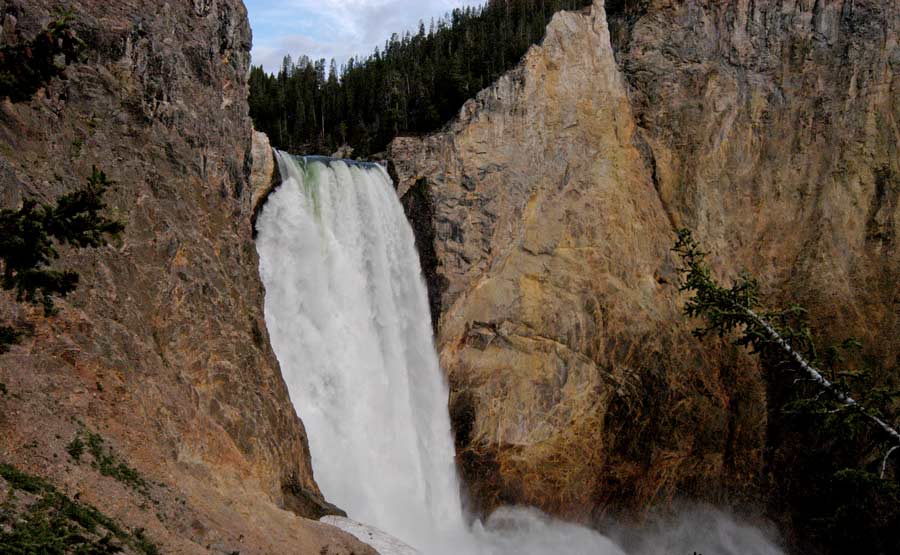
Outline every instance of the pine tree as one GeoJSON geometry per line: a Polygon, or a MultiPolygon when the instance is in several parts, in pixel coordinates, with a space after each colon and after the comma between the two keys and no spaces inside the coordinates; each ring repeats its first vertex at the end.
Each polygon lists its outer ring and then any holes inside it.
{"type": "Polygon", "coordinates": [[[747,273],[737,278],[729,288],[719,284],[713,277],[703,252],[688,230],[680,230],[674,250],[681,259],[681,290],[692,294],[684,306],[685,315],[704,319],[704,325],[693,332],[699,338],[718,337],[732,339],[736,345],[750,348],[759,358],[767,375],[769,412],[767,462],[775,490],[776,506],[788,513],[789,526],[808,541],[837,553],[897,553],[900,548],[900,485],[891,456],[900,451],[900,434],[891,422],[900,393],[890,385],[897,371],[875,371],[874,362],[859,355],[862,346],[853,337],[822,350],[817,344],[805,310],[795,304],[779,311],[761,307],[759,282],[747,273]]]}
{"type": "MultiPolygon", "coordinates": [[[[688,230],[680,230],[674,249],[686,265],[680,269],[683,276],[681,290],[695,293],[685,304],[685,314],[691,317],[704,317],[707,325],[694,331],[694,335],[701,338],[713,334],[724,337],[738,332],[736,344],[749,347],[771,366],[801,374],[824,393],[832,404],[838,405],[848,416],[861,418],[879,430],[891,444],[900,445],[900,432],[885,421],[877,408],[869,407],[857,400],[849,390],[849,383],[836,383],[828,379],[817,366],[818,356],[810,328],[805,319],[806,311],[797,305],[778,311],[760,311],[759,284],[751,275],[743,274],[729,289],[720,285],[712,278],[711,270],[705,263],[705,254],[688,230]]],[[[836,356],[835,349],[852,349],[858,344],[855,340],[850,339],[830,350],[832,359],[836,356]]],[[[874,392],[870,390],[864,393],[870,397],[874,392]]]]}
{"type": "MultiPolygon", "coordinates": [[[[0,209],[0,287],[7,291],[15,291],[18,301],[42,306],[46,317],[56,313],[54,298],[66,296],[78,286],[79,276],[75,271],[50,269],[50,263],[59,257],[58,246],[67,245],[76,248],[91,248],[103,245],[107,237],[120,233],[125,228],[121,223],[107,218],[100,213],[107,208],[102,197],[112,184],[101,170],[94,168],[84,188],[60,197],[54,205],[42,204],[27,199],[19,210],[0,209]]],[[[0,328],[0,353],[4,353],[21,338],[23,331],[6,325],[0,328]]]]}

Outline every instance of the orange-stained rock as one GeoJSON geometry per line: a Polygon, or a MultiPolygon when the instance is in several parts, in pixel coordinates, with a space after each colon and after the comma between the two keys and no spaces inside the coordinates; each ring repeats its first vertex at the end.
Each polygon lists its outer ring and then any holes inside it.
{"type": "Polygon", "coordinates": [[[766,386],[756,361],[725,343],[691,338],[671,252],[677,227],[688,226],[711,252],[710,262],[723,277],[749,269],[762,279],[771,305],[795,299],[807,305],[830,337],[861,336],[887,369],[898,363],[900,260],[896,239],[900,169],[898,161],[900,5],[873,1],[842,14],[841,1],[819,2],[617,2],[608,22],[602,0],[590,12],[555,15],[542,44],[531,49],[520,65],[465,105],[447,129],[424,138],[397,138],[390,147],[391,167],[417,235],[438,321],[438,348],[451,384],[451,406],[460,464],[474,504],[484,511],[503,503],[531,503],[559,515],[598,521],[611,510],[641,511],[679,496],[727,504],[755,503],[764,482],[767,416],[766,386]]]}
{"type": "MultiPolygon", "coordinates": [[[[58,267],[75,269],[82,277],[78,291],[58,303],[59,315],[45,319],[38,310],[18,305],[7,292],[0,301],[0,321],[34,326],[33,334],[0,358],[0,381],[9,393],[0,396],[0,460],[46,478],[131,528],[142,527],[163,553],[351,553],[372,553],[349,535],[313,520],[330,511],[313,479],[305,432],[291,403],[266,334],[256,253],[251,236],[251,130],[247,102],[247,75],[251,37],[245,9],[238,0],[168,2],[130,0],[121,2],[87,1],[73,3],[73,25],[87,45],[83,62],[72,65],[27,103],[3,103],[0,118],[0,206],[16,207],[25,197],[48,201],[83,184],[95,164],[118,184],[107,196],[110,214],[125,224],[125,233],[108,247],[77,252],[62,247],[58,267]],[[87,454],[83,463],[72,460],[64,447],[84,428],[100,434],[117,454],[151,483],[147,493],[137,492],[92,468],[87,454]]],[[[3,43],[31,38],[48,22],[58,2],[41,0],[7,1],[2,15],[3,43]]]]}

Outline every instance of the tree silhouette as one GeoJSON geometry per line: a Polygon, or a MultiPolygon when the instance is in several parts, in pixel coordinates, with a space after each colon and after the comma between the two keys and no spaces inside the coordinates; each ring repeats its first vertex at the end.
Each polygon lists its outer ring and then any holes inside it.
{"type": "MultiPolygon", "coordinates": [[[[104,173],[95,167],[84,188],[60,197],[54,205],[42,204],[27,199],[19,210],[0,209],[0,289],[15,292],[18,301],[42,306],[46,317],[55,313],[54,297],[65,297],[78,286],[79,276],[75,271],[50,269],[50,263],[59,257],[57,245],[69,245],[76,248],[89,248],[104,245],[107,237],[120,233],[125,228],[121,223],[104,217],[101,213],[106,207],[102,197],[112,184],[104,173]]],[[[10,326],[1,326],[0,331],[0,353],[4,353],[22,337],[23,331],[10,326]]]]}

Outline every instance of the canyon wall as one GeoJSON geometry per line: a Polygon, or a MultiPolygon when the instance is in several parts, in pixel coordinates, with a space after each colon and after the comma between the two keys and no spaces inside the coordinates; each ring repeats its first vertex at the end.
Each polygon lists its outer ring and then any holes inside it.
{"type": "Polygon", "coordinates": [[[758,0],[698,1],[644,0],[606,3],[596,0],[590,13],[557,13],[542,44],[531,49],[518,67],[466,104],[446,129],[426,137],[400,137],[390,146],[391,167],[417,236],[436,320],[441,361],[451,384],[451,408],[460,465],[473,507],[484,512],[501,504],[528,503],[567,517],[601,523],[612,510],[637,513],[680,497],[753,508],[765,502],[769,419],[766,378],[754,358],[722,341],[700,341],[689,335],[696,323],[686,320],[671,248],[678,228],[689,227],[706,248],[718,275],[728,278],[747,268],[761,279],[767,303],[802,302],[825,338],[861,337],[874,360],[895,374],[900,350],[900,256],[897,249],[900,123],[900,6],[893,2],[758,0]]]}
{"type": "MultiPolygon", "coordinates": [[[[370,553],[369,549],[336,529],[307,519],[340,512],[326,503],[313,480],[305,432],[293,408],[270,346],[262,313],[263,294],[251,232],[251,129],[246,98],[251,35],[245,9],[239,0],[198,0],[173,3],[133,0],[112,3],[86,0],[65,3],[72,13],[72,27],[85,45],[82,57],[25,103],[0,102],[0,206],[14,208],[27,198],[48,202],[83,185],[95,165],[117,183],[107,195],[110,216],[125,224],[125,232],[106,247],[78,251],[64,247],[57,267],[74,269],[82,278],[77,291],[58,303],[59,313],[46,319],[38,308],[20,304],[7,292],[0,301],[1,319],[32,330],[20,345],[0,358],[0,460],[50,480],[70,495],[94,505],[130,528],[141,527],[164,553],[370,553]],[[147,486],[138,489],[99,471],[99,461],[66,453],[72,439],[98,433],[107,451],[138,472],[147,486]]],[[[36,0],[0,1],[3,45],[31,39],[53,18],[59,2],[36,0]]]]}

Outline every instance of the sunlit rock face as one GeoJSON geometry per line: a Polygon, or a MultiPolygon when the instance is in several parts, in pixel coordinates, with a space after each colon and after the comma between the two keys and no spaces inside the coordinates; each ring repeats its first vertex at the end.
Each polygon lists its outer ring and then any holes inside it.
{"type": "MultiPolygon", "coordinates": [[[[247,102],[247,75],[251,35],[244,6],[237,0],[184,2],[130,1],[84,1],[72,3],[73,27],[85,43],[84,57],[27,102],[0,102],[0,206],[16,207],[26,198],[48,201],[83,184],[94,164],[118,184],[108,193],[109,215],[125,223],[125,233],[108,247],[74,253],[62,247],[58,267],[75,269],[82,277],[78,291],[59,303],[60,313],[48,319],[4,293],[0,306],[1,321],[34,325],[33,335],[0,359],[0,379],[10,394],[0,396],[0,459],[48,479],[131,528],[142,527],[163,553],[239,552],[244,553],[366,553],[368,549],[336,529],[297,516],[317,518],[330,511],[313,480],[305,432],[295,413],[269,344],[262,312],[263,294],[251,232],[251,130],[247,102]],[[152,484],[147,496],[70,459],[64,448],[82,427],[101,434],[116,452],[152,484]]],[[[33,38],[55,16],[59,1],[15,0],[2,3],[2,43],[9,44],[33,38]]]]}
{"type": "Polygon", "coordinates": [[[590,13],[557,14],[542,45],[532,48],[520,65],[465,105],[447,129],[424,138],[399,138],[391,145],[391,167],[417,236],[437,318],[440,360],[451,381],[451,410],[462,472],[474,506],[484,511],[503,503],[530,503],[556,514],[597,521],[613,508],[640,511],[680,495],[728,504],[758,503],[762,496],[767,440],[766,384],[755,360],[721,342],[697,342],[683,316],[671,248],[677,227],[693,228],[721,276],[733,276],[746,267],[762,279],[769,303],[804,302],[829,338],[859,335],[886,367],[897,364],[899,259],[895,235],[898,219],[898,81],[900,8],[893,3],[799,2],[617,2],[606,11],[598,0],[590,13]]]}

